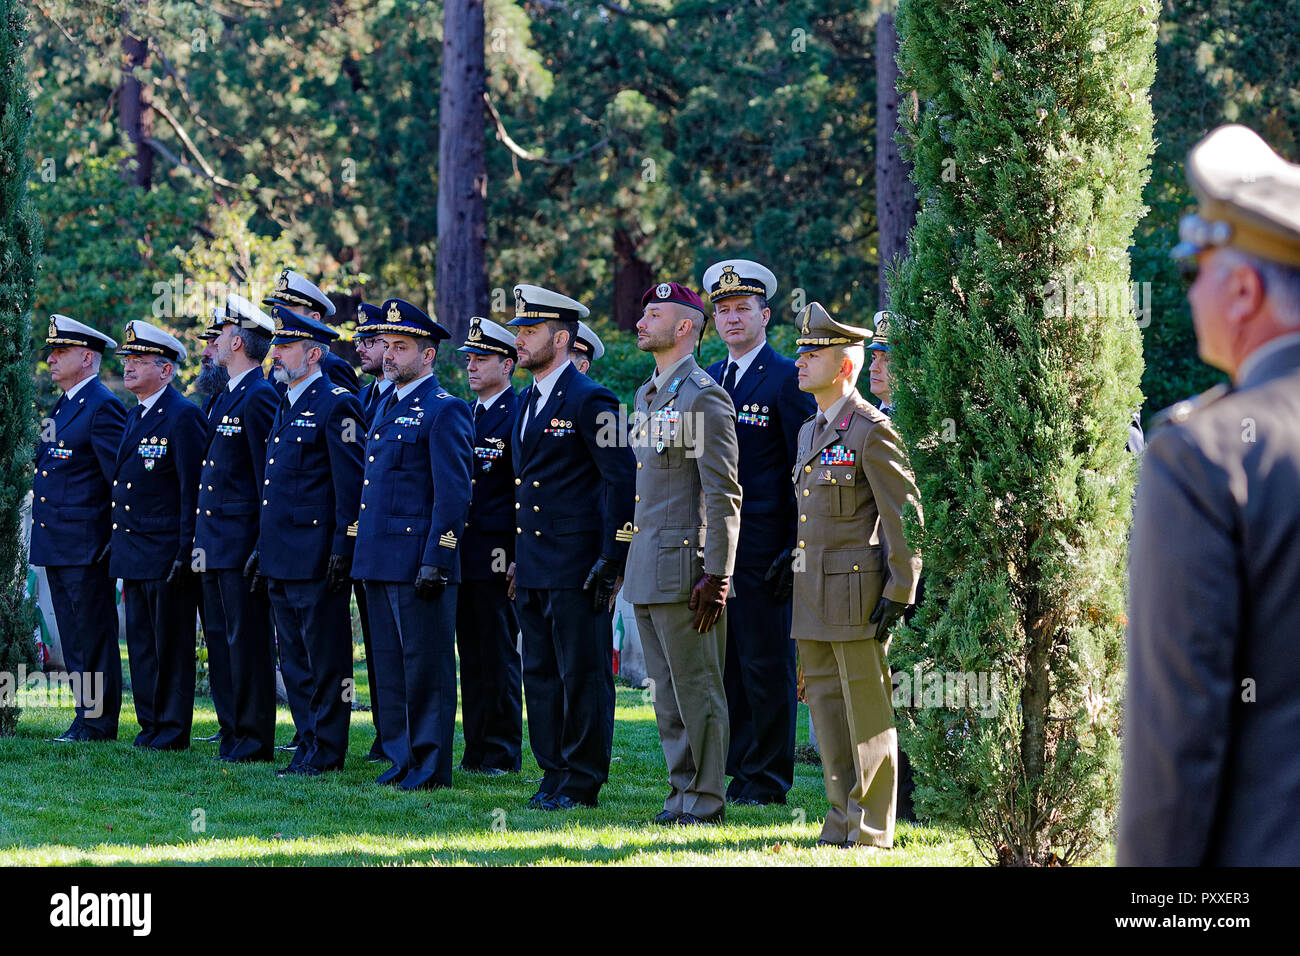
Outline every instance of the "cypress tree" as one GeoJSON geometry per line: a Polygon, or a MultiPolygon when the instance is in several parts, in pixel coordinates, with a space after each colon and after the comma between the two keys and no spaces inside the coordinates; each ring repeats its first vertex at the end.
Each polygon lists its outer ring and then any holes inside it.
{"type": "MultiPolygon", "coordinates": [[[[21,51],[25,35],[25,13],[15,0],[0,0],[0,105],[0,673],[15,676],[20,666],[34,664],[34,608],[25,595],[26,553],[19,512],[31,483],[31,459],[34,437],[32,372],[27,354],[29,324],[40,245],[40,229],[28,196],[28,178],[32,169],[26,149],[32,114],[21,51]]],[[[18,718],[16,699],[0,699],[0,737],[12,734],[18,718]]],[[[14,688],[14,676],[0,686],[14,688]]]]}
{"type": "Polygon", "coordinates": [[[903,744],[916,765],[918,809],[967,827],[985,859],[1024,866],[1074,862],[1093,854],[1109,836],[1115,810],[1123,662],[1125,553],[1134,467],[1124,448],[1129,416],[1140,404],[1141,344],[1131,305],[1129,249],[1150,168],[1156,7],[1154,0],[997,0],[952,4],[905,0],[900,4],[900,91],[917,93],[918,110],[905,120],[904,155],[911,163],[921,205],[908,256],[891,283],[891,306],[910,318],[893,330],[896,416],[918,477],[926,528],[910,527],[927,566],[927,597],[892,657],[908,681],[930,690],[941,675],[944,700],[913,690],[918,707],[903,714],[903,744]],[[996,706],[972,682],[956,683],[955,674],[988,674],[996,706]]]}

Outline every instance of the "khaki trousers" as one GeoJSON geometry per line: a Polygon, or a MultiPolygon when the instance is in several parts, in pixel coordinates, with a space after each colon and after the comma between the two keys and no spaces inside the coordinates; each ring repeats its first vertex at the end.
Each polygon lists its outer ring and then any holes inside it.
{"type": "Polygon", "coordinates": [[[663,806],[667,811],[707,817],[725,809],[725,764],[729,741],[728,714],[724,686],[726,616],[724,611],[712,630],[700,635],[692,625],[694,615],[685,602],[635,606],[637,626],[650,680],[657,723],[668,770],[671,791],[663,806]]]}
{"type": "Polygon", "coordinates": [[[898,753],[891,701],[892,682],[884,647],[874,639],[846,641],[816,641],[799,639],[798,646],[809,705],[820,749],[826,793],[830,805],[821,834],[823,841],[891,847],[894,836],[898,753]]]}

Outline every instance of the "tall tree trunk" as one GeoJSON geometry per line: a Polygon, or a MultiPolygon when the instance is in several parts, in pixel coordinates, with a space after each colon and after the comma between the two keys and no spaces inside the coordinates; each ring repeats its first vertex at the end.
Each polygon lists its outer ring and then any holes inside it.
{"type": "Polygon", "coordinates": [[[485,254],[486,232],[485,93],[485,28],[483,0],[447,0],[444,6],[444,34],[440,112],[437,275],[436,302],[438,318],[457,344],[464,340],[471,315],[488,316],[489,301],[485,254]]]}
{"type": "Polygon", "coordinates": [[[123,57],[122,82],[118,97],[119,121],[135,149],[136,164],[131,176],[133,185],[147,190],[151,188],[154,156],[152,148],[147,141],[152,135],[152,113],[148,88],[134,74],[135,69],[143,70],[148,61],[147,41],[133,33],[129,8],[124,8],[122,14],[122,37],[123,57]]]}
{"type": "MultiPolygon", "coordinates": [[[[613,318],[618,328],[624,330],[633,330],[641,316],[641,296],[655,278],[651,266],[640,258],[637,243],[622,225],[616,227],[613,238],[615,258],[614,268],[613,318]]],[[[686,284],[690,284],[689,276],[686,284]]]]}
{"type": "Polygon", "coordinates": [[[875,53],[877,76],[876,146],[876,199],[878,227],[879,275],[879,307],[886,310],[889,306],[888,279],[886,269],[896,257],[901,259],[906,253],[908,235],[915,221],[917,210],[916,194],[909,177],[910,169],[902,159],[894,138],[899,126],[898,68],[897,64],[898,40],[893,13],[880,15],[877,27],[875,53]]]}

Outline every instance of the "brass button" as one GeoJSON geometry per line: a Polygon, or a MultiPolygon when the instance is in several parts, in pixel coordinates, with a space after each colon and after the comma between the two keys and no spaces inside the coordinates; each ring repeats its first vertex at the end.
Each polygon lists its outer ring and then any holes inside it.
{"type": "Polygon", "coordinates": [[[262,504],[263,506],[267,506],[269,504],[268,500],[264,499],[263,498],[262,504]]]}
{"type": "Polygon", "coordinates": [[[799,548],[805,548],[805,542],[801,540],[798,544],[799,548]]]}
{"type": "Polygon", "coordinates": [[[132,486],[132,482],[127,482],[126,486],[127,490],[130,490],[132,486]]]}
{"type": "Polygon", "coordinates": [[[521,503],[517,502],[515,504],[516,509],[519,510],[521,507],[521,503]]]}
{"type": "Polygon", "coordinates": [[[41,502],[46,502],[46,498],[47,497],[43,496],[40,498],[41,502]]]}
{"type": "Polygon", "coordinates": [[[811,473],[812,469],[810,465],[806,465],[804,471],[805,469],[805,473],[811,473]]]}
{"type": "Polygon", "coordinates": [[[540,487],[540,482],[536,480],[534,480],[532,484],[534,488],[540,487]]]}
{"type": "Polygon", "coordinates": [[[806,522],[806,515],[800,515],[800,522],[806,522]]]}
{"type": "Polygon", "coordinates": [[[272,459],[269,459],[268,464],[272,465],[276,462],[275,461],[272,457],[272,459]]]}
{"type": "Polygon", "coordinates": [[[212,485],[208,485],[207,488],[208,491],[211,492],[214,490],[212,485]]]}
{"type": "Polygon", "coordinates": [[[115,530],[119,529],[118,528],[117,522],[112,525],[112,529],[115,530]]]}
{"type": "Polygon", "coordinates": [[[540,530],[536,531],[535,532],[535,536],[540,536],[541,534],[540,530]]]}
{"type": "Polygon", "coordinates": [[[683,545],[689,545],[689,539],[684,539],[683,541],[683,545]]]}
{"type": "Polygon", "coordinates": [[[831,481],[832,484],[837,484],[837,480],[834,478],[832,478],[831,481]]]}
{"type": "Polygon", "coordinates": [[[208,510],[205,512],[207,516],[211,516],[212,512],[209,510],[208,510]]]}
{"type": "Polygon", "coordinates": [[[855,564],[853,567],[853,571],[859,571],[859,566],[855,564]]]}
{"type": "Polygon", "coordinates": [[[318,519],[313,519],[313,526],[318,525],[318,519]]]}
{"type": "Polygon", "coordinates": [[[264,481],[264,485],[268,485],[270,484],[270,480],[269,479],[265,479],[264,481]]]}
{"type": "Polygon", "coordinates": [[[517,535],[522,533],[522,528],[517,527],[516,530],[517,535]]]}
{"type": "Polygon", "coordinates": [[[125,510],[129,512],[130,511],[130,507],[131,506],[127,505],[125,506],[125,510]]]}
{"type": "Polygon", "coordinates": [[[638,462],[637,465],[638,470],[642,468],[644,463],[638,462]]]}
{"type": "Polygon", "coordinates": [[[118,481],[116,480],[114,480],[113,485],[115,487],[119,486],[118,485],[118,481]]]}
{"type": "Polygon", "coordinates": [[[47,477],[48,475],[48,471],[42,471],[41,473],[42,477],[47,477]]]}
{"type": "Polygon", "coordinates": [[[376,439],[380,438],[379,437],[379,434],[380,433],[376,432],[373,437],[376,439]]]}
{"type": "Polygon", "coordinates": [[[406,530],[407,533],[410,533],[412,529],[409,527],[407,527],[406,530]]]}
{"type": "Polygon", "coordinates": [[[274,439],[275,443],[279,443],[281,438],[277,437],[274,439]]]}
{"type": "Polygon", "coordinates": [[[198,508],[196,508],[196,516],[200,514],[200,509],[198,508]]]}
{"type": "Polygon", "coordinates": [[[370,483],[368,479],[364,479],[363,481],[363,485],[368,486],[370,483]]]}
{"type": "Polygon", "coordinates": [[[41,522],[40,525],[43,528],[47,527],[45,526],[47,525],[43,522],[41,522]]]}
{"type": "Polygon", "coordinates": [[[634,501],[636,502],[640,502],[640,498],[639,494],[635,495],[634,496],[634,501]]]}
{"type": "Polygon", "coordinates": [[[476,485],[476,479],[471,479],[471,486],[476,485]]]}
{"type": "Polygon", "coordinates": [[[361,507],[361,510],[365,510],[366,507],[365,503],[362,503],[360,507],[361,507]]]}
{"type": "Polygon", "coordinates": [[[372,455],[373,456],[369,456],[369,461],[372,462],[375,460],[374,456],[372,455]]]}
{"type": "Polygon", "coordinates": [[[639,533],[639,527],[635,527],[635,525],[633,529],[634,533],[639,533]]]}
{"type": "Polygon", "coordinates": [[[522,479],[516,477],[515,482],[517,486],[522,484],[522,479]]]}
{"type": "Polygon", "coordinates": [[[534,512],[540,512],[540,507],[535,505],[533,508],[534,512]]]}
{"type": "Polygon", "coordinates": [[[802,495],[806,497],[810,494],[808,489],[804,489],[802,493],[804,494],[802,495]]]}
{"type": "Polygon", "coordinates": [[[112,501],[111,502],[111,507],[115,507],[114,508],[117,506],[115,500],[114,500],[112,501]]]}

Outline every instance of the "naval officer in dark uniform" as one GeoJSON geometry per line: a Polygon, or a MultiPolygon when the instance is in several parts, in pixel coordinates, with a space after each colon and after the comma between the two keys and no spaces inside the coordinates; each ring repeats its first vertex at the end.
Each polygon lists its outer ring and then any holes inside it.
{"type": "Polygon", "coordinates": [[[605,350],[602,342],[593,330],[583,321],[578,322],[578,332],[573,342],[571,350],[571,359],[576,368],[584,375],[588,374],[593,363],[603,357],[605,350]]]}
{"type": "Polygon", "coordinates": [[[710,366],[706,372],[728,392],[736,411],[740,483],[743,489],[740,536],[727,616],[725,683],[731,736],[727,757],[727,800],[740,805],[783,803],[792,784],[797,707],[795,645],[790,639],[793,578],[792,555],[796,543],[794,498],[787,478],[793,465],[799,428],[815,409],[813,398],[799,389],[794,362],[776,352],[765,340],[771,314],[768,303],[777,291],[777,279],[767,267],[749,260],[731,259],[714,264],[704,273],[703,284],[711,299],[715,327],[727,346],[729,357],[710,366]]]}
{"type": "Polygon", "coordinates": [[[124,357],[124,383],[140,401],[128,414],[113,478],[110,576],[122,579],[131,680],[136,713],[141,728],[134,745],[162,750],[181,750],[190,747],[195,679],[195,644],[198,583],[194,573],[192,548],[200,471],[207,431],[204,413],[171,385],[176,370],[187,354],[183,345],[170,334],[142,321],[128,321],[118,354],[124,357]]]}
{"type": "Polygon", "coordinates": [[[607,778],[611,755],[614,697],[612,667],[612,616],[609,605],[625,560],[632,531],[635,459],[620,426],[617,398],[581,373],[570,362],[570,345],[587,308],[569,297],[533,285],[516,285],[514,327],[520,364],[534,374],[532,384],[520,398],[519,425],[511,429],[516,498],[516,567],[513,582],[524,643],[523,678],[529,716],[530,743],[544,776],[529,806],[555,811],[596,805],[599,790],[607,778]]]}
{"type": "Polygon", "coordinates": [[[394,763],[376,782],[395,784],[408,791],[449,787],[452,782],[452,753],[457,695],[454,644],[457,593],[460,579],[459,546],[470,504],[473,430],[468,406],[442,389],[432,371],[438,344],[450,334],[415,305],[393,298],[382,306],[382,323],[375,328],[385,344],[384,370],[395,385],[369,425],[353,575],[365,585],[381,700],[384,752],[394,763]]]}
{"type": "MultiPolygon", "coordinates": [[[[297,313],[320,322],[335,315],[336,308],[330,299],[314,284],[301,275],[286,268],[278,276],[274,290],[261,301],[263,305],[281,305],[297,313]]],[[[359,382],[355,372],[347,361],[330,351],[327,347],[321,358],[320,370],[328,382],[346,389],[355,395],[359,392],[359,382]]],[[[282,395],[283,391],[279,383],[274,383],[282,395]]]]}
{"type": "Polygon", "coordinates": [[[118,345],[113,339],[78,321],[59,314],[51,316],[45,346],[52,381],[63,390],[49,418],[43,421],[35,458],[29,563],[45,568],[67,671],[80,676],[73,723],[56,741],[116,740],[121,702],[121,672],[114,581],[109,575],[106,551],[110,535],[110,491],[126,416],[125,408],[98,378],[103,351],[118,345]]]}
{"type": "Polygon", "coordinates": [[[515,558],[514,488],[510,430],[515,420],[516,395],[510,383],[516,360],[513,332],[485,318],[472,317],[466,341],[458,351],[465,353],[469,386],[477,397],[470,404],[474,422],[474,465],[470,511],[461,548],[461,576],[456,629],[460,661],[462,720],[465,743],[461,769],[491,775],[518,772],[521,765],[522,733],[521,657],[518,647],[519,626],[513,603],[508,598],[507,570],[515,558]]]}
{"type": "Polygon", "coordinates": [[[194,551],[203,561],[201,577],[206,620],[210,624],[209,661],[215,703],[218,660],[225,663],[229,695],[228,714],[223,717],[219,758],[234,762],[271,760],[273,755],[276,708],[271,610],[263,590],[249,591],[242,572],[257,541],[268,437],[280,398],[264,376],[262,364],[269,351],[273,326],[271,318],[246,298],[231,293],[215,324],[216,364],[226,371],[228,380],[209,411],[209,430],[197,502],[194,551]],[[224,633],[223,647],[213,646],[211,634],[224,633]]]}
{"type": "Polygon", "coordinates": [[[363,464],[364,421],[358,398],[344,387],[327,383],[320,370],[320,360],[337,333],[322,323],[277,305],[270,312],[275,325],[271,354],[274,375],[288,386],[271,428],[262,493],[258,543],[244,570],[255,588],[266,579],[278,635],[281,666],[300,743],[290,763],[278,773],[314,776],[344,766],[352,697],[352,642],[349,600],[356,517],[359,509],[363,464]]]}

